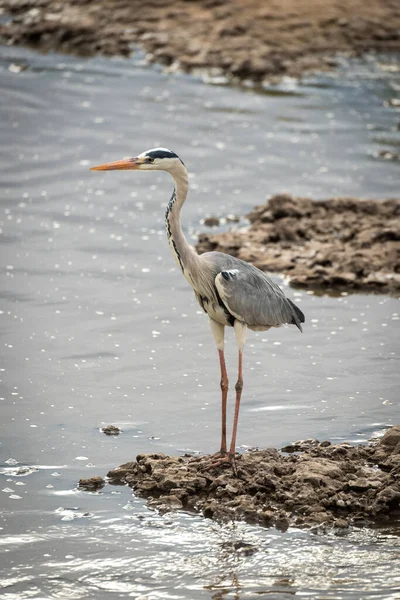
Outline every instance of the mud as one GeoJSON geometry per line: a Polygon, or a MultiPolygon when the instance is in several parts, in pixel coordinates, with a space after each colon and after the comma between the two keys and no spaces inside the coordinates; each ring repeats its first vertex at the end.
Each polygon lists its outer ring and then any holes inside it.
{"type": "Polygon", "coordinates": [[[318,201],[283,194],[273,196],[267,203],[254,209],[248,216],[250,227],[222,233],[201,233],[197,247],[200,253],[213,250],[225,252],[252,263],[262,270],[281,273],[288,277],[293,286],[311,289],[384,292],[398,295],[400,290],[400,199],[379,200],[360,200],[352,198],[340,198],[318,201]]]}
{"type": "Polygon", "coordinates": [[[388,430],[380,441],[358,446],[308,440],[294,443],[279,452],[275,449],[251,450],[236,457],[237,476],[229,464],[212,467],[215,457],[207,456],[196,458],[189,456],[172,457],[161,454],[141,454],[135,461],[124,464],[108,473],[109,483],[114,484],[128,484],[136,495],[147,498],[148,505],[164,512],[179,510],[200,512],[206,517],[221,520],[241,520],[286,530],[289,526],[346,528],[352,524],[368,524],[400,519],[400,424],[388,430]]]}
{"type": "Polygon", "coordinates": [[[0,11],[5,15],[11,15],[11,19],[3,17],[0,23],[0,39],[7,44],[25,44],[45,50],[55,50],[87,56],[97,54],[128,56],[134,44],[144,49],[149,60],[160,63],[174,69],[179,68],[188,71],[205,69],[215,74],[223,74],[230,79],[260,81],[289,76],[298,76],[305,72],[330,69],[335,65],[335,54],[342,53],[354,55],[373,50],[384,52],[400,50],[400,4],[395,0],[378,0],[343,2],[336,0],[292,0],[264,2],[257,0],[146,0],[64,0],[0,0],[0,11]]]}

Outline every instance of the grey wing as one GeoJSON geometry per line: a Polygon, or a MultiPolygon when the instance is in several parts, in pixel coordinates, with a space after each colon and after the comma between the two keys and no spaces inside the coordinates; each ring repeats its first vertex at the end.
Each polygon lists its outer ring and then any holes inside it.
{"type": "Polygon", "coordinates": [[[290,300],[284,294],[280,287],[276,284],[264,273],[250,264],[235,258],[234,264],[230,264],[228,269],[222,270],[216,275],[215,283],[222,301],[234,317],[247,324],[250,328],[259,329],[266,329],[270,327],[277,327],[283,324],[294,324],[302,331],[301,324],[305,319],[301,310],[290,300]]]}

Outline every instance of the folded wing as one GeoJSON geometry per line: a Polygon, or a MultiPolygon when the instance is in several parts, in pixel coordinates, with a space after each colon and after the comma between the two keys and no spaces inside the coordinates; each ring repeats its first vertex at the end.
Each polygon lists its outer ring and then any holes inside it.
{"type": "Polygon", "coordinates": [[[234,268],[223,270],[216,276],[215,283],[222,301],[233,316],[237,319],[247,324],[249,328],[258,329],[267,329],[271,327],[277,327],[283,324],[294,324],[302,331],[301,324],[305,319],[301,310],[290,300],[286,298],[280,287],[261,271],[252,265],[238,261],[234,268]]]}

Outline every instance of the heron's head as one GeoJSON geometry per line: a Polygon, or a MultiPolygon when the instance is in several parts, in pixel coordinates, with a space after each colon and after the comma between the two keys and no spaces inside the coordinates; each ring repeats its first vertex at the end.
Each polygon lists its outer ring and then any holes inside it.
{"type": "Polygon", "coordinates": [[[91,168],[91,170],[164,170],[170,172],[183,165],[181,159],[171,150],[164,148],[154,148],[146,151],[136,157],[128,157],[120,160],[99,165],[91,168]]]}

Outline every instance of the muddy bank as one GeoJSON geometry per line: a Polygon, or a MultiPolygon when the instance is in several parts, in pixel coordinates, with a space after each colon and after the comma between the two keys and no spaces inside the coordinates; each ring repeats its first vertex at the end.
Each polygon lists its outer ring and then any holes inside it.
{"type": "Polygon", "coordinates": [[[197,247],[200,253],[212,250],[225,252],[250,262],[262,270],[282,273],[289,277],[292,285],[312,289],[387,292],[397,295],[400,291],[400,200],[395,199],[381,200],[360,200],[352,198],[338,198],[322,201],[314,201],[284,194],[274,196],[265,204],[254,209],[248,216],[250,223],[249,228],[217,234],[201,233],[197,247]]]}
{"type": "Polygon", "coordinates": [[[135,461],[124,464],[108,473],[110,483],[129,484],[137,495],[147,498],[149,505],[163,511],[180,509],[200,512],[207,517],[223,520],[239,519],[268,526],[275,526],[284,529],[291,525],[306,527],[326,525],[345,529],[352,523],[362,524],[400,519],[400,425],[390,428],[379,442],[355,447],[348,444],[334,444],[309,440],[295,443],[282,449],[282,454],[275,449],[251,450],[237,457],[237,477],[229,465],[209,468],[215,458],[207,455],[199,459],[189,456],[173,457],[162,454],[140,454],[135,461]]]}
{"type": "Polygon", "coordinates": [[[148,55],[149,60],[189,71],[195,69],[210,69],[239,80],[250,79],[257,82],[286,75],[297,76],[308,71],[325,70],[335,65],[335,53],[360,54],[367,51],[400,51],[400,4],[395,0],[379,0],[343,2],[336,0],[294,0],[263,2],[256,0],[201,0],[196,2],[185,0],[65,0],[0,0],[0,9],[4,15],[11,15],[12,19],[2,18],[0,25],[0,39],[7,44],[27,44],[45,50],[55,50],[83,55],[129,55],[133,44],[142,47],[148,55]]]}

